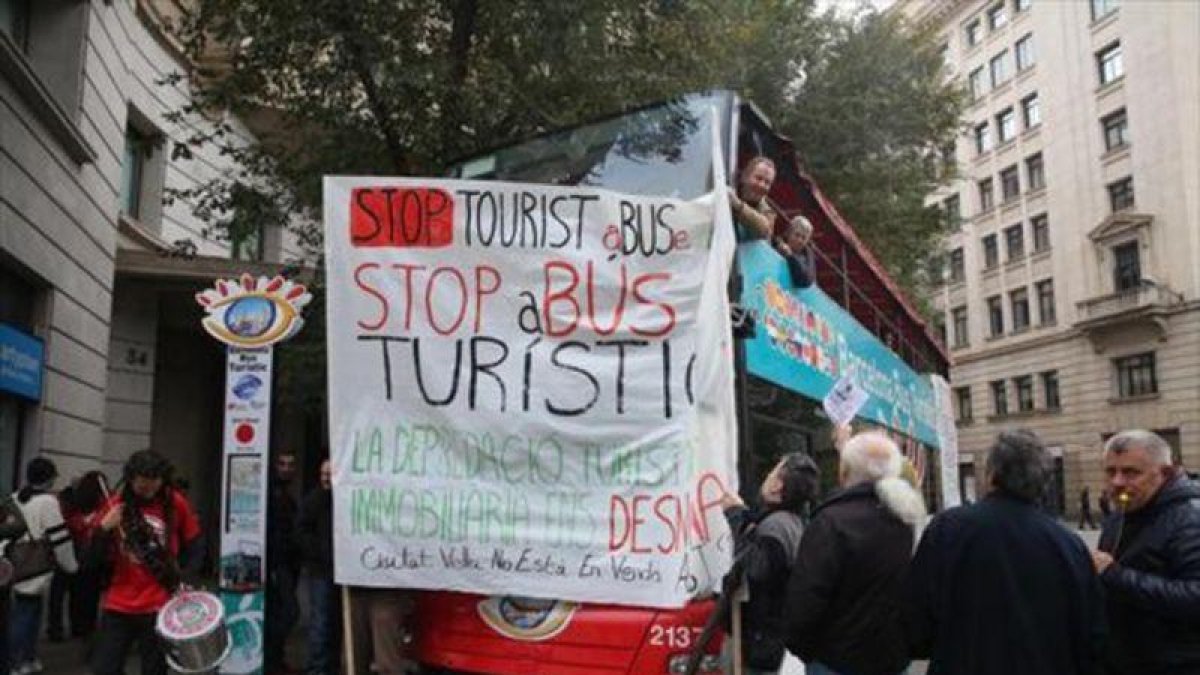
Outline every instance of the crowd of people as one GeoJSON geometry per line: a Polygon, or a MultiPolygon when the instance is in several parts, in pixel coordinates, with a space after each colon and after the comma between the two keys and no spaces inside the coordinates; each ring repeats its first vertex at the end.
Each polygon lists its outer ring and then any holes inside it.
{"type": "MultiPolygon", "coordinates": [[[[199,585],[208,555],[199,519],[166,458],[151,449],[132,454],[124,466],[120,482],[110,490],[102,473],[92,470],[55,492],[58,470],[53,461],[39,456],[26,464],[24,486],[0,507],[0,535],[9,569],[17,575],[0,592],[0,626],[7,635],[0,642],[0,673],[18,675],[43,672],[44,668],[37,651],[43,622],[50,642],[86,638],[88,669],[97,675],[123,674],[127,660],[136,655],[142,675],[166,674],[168,663],[154,625],[159,611],[178,590],[199,585]]],[[[265,656],[272,671],[285,673],[284,644],[298,617],[297,586],[302,568],[306,573],[311,608],[307,673],[337,673],[341,614],[332,578],[332,506],[329,462],[322,464],[319,485],[297,505],[290,487],[295,474],[295,456],[285,452],[275,458],[270,486],[269,569],[266,598],[272,619],[266,623],[265,656]]]]}
{"type": "Polygon", "coordinates": [[[1035,434],[1021,430],[1002,433],[987,453],[985,495],[975,504],[950,508],[929,519],[919,492],[904,479],[904,459],[889,435],[875,431],[852,435],[840,430],[838,488],[816,504],[816,467],[790,454],[764,480],[757,507],[750,511],[734,496],[726,497],[726,514],[738,539],[738,571],[747,582],[741,657],[751,675],[779,672],[785,649],[805,661],[808,675],[895,675],[907,673],[912,660],[928,660],[930,675],[1083,675],[1180,675],[1200,673],[1200,487],[1173,464],[1169,445],[1152,431],[1132,430],[1115,435],[1104,445],[1103,468],[1115,508],[1103,519],[1098,547],[1093,551],[1044,507],[1053,468],[1049,453],[1035,434]]]}

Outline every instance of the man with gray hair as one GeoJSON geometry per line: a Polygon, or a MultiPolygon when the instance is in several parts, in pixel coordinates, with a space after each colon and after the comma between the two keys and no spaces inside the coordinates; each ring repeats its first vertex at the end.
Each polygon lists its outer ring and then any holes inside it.
{"type": "Polygon", "coordinates": [[[935,516],[925,531],[909,571],[906,626],[913,657],[930,659],[930,672],[951,675],[1092,675],[1100,667],[1103,631],[1103,599],[1084,541],[1038,508],[1051,474],[1051,460],[1041,441],[1028,430],[1001,433],[986,457],[985,497],[975,504],[950,509],[935,516]]]}
{"type": "Polygon", "coordinates": [[[1095,567],[1105,590],[1111,638],[1105,659],[1110,673],[1148,675],[1200,673],[1200,488],[1173,464],[1170,447],[1161,437],[1147,430],[1130,430],[1115,435],[1105,444],[1104,467],[1107,483],[1117,509],[1103,524],[1098,550],[1092,553],[1095,567]]]}
{"type": "Polygon", "coordinates": [[[789,650],[805,661],[808,675],[893,675],[904,672],[909,661],[900,612],[904,580],[914,544],[915,529],[927,515],[922,497],[901,475],[903,460],[895,443],[883,432],[865,432],[851,437],[841,449],[839,480],[841,487],[816,509],[809,527],[804,532],[788,587],[785,611],[786,622],[785,641],[789,650]]]}

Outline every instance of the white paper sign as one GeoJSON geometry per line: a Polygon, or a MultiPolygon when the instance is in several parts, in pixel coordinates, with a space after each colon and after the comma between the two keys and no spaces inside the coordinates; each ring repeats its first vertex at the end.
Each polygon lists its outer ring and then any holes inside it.
{"type": "Polygon", "coordinates": [[[855,384],[849,375],[845,375],[836,381],[823,400],[823,408],[836,427],[851,422],[868,399],[869,395],[865,390],[855,384]]]}
{"type": "Polygon", "coordinates": [[[334,475],[336,580],[352,585],[441,589],[666,607],[680,606],[718,581],[728,567],[731,543],[719,502],[725,490],[736,490],[736,443],[731,339],[725,286],[734,244],[723,190],[694,201],[623,195],[601,190],[487,182],[377,178],[326,178],[325,192],[330,410],[334,475]]]}
{"type": "Polygon", "coordinates": [[[937,429],[939,437],[940,477],[943,509],[960,505],[962,501],[959,484],[960,476],[956,420],[950,385],[945,379],[937,375],[929,375],[939,409],[937,429]]]}

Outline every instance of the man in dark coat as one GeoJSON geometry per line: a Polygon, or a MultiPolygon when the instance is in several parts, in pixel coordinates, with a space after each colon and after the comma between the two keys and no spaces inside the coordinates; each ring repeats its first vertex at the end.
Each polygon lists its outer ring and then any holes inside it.
{"type": "Polygon", "coordinates": [[[300,610],[296,596],[299,568],[298,549],[295,536],[295,524],[297,512],[296,500],[292,493],[292,484],[296,471],[296,457],[291,451],[281,451],[274,457],[272,474],[269,482],[267,567],[265,642],[264,652],[265,666],[268,673],[287,673],[291,671],[285,659],[285,647],[289,635],[299,617],[300,610]]]}
{"type": "Polygon", "coordinates": [[[320,486],[305,496],[301,505],[297,528],[299,534],[304,567],[308,573],[307,587],[309,592],[310,608],[308,639],[308,656],[306,671],[309,675],[332,675],[339,672],[339,654],[341,639],[341,607],[338,589],[334,582],[332,516],[331,465],[328,459],[320,466],[320,486]]]}
{"type": "Polygon", "coordinates": [[[987,457],[987,495],[976,504],[951,509],[936,516],[926,529],[910,569],[905,624],[913,657],[930,659],[929,675],[1091,675],[1099,671],[1103,634],[1103,598],[1084,542],[1037,507],[1050,475],[1051,460],[1040,441],[1030,431],[1002,432],[987,457]]]}
{"type": "Polygon", "coordinates": [[[1115,435],[1105,446],[1105,473],[1118,509],[1104,522],[1098,549],[1092,556],[1106,594],[1111,636],[1106,659],[1109,675],[1179,675],[1200,673],[1200,488],[1172,465],[1170,446],[1160,437],[1150,431],[1132,430],[1115,435]]]}
{"type": "Polygon", "coordinates": [[[904,580],[914,543],[914,528],[926,517],[922,496],[902,478],[903,460],[894,442],[883,433],[869,432],[852,436],[841,451],[838,480],[842,486],[818,507],[808,528],[804,531],[788,587],[785,612],[787,648],[806,662],[807,675],[894,675],[905,670],[909,661],[900,612],[904,580]]]}

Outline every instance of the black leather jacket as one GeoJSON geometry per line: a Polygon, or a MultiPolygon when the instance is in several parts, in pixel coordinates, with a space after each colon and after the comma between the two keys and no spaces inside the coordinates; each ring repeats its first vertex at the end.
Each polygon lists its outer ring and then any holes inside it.
{"type": "Polygon", "coordinates": [[[1106,592],[1110,635],[1107,662],[1111,674],[1165,675],[1200,673],[1200,487],[1182,475],[1167,482],[1152,501],[1141,509],[1126,516],[1122,526],[1120,514],[1115,513],[1105,522],[1100,542],[1100,549],[1112,552],[1116,561],[1100,576],[1106,592]]]}

